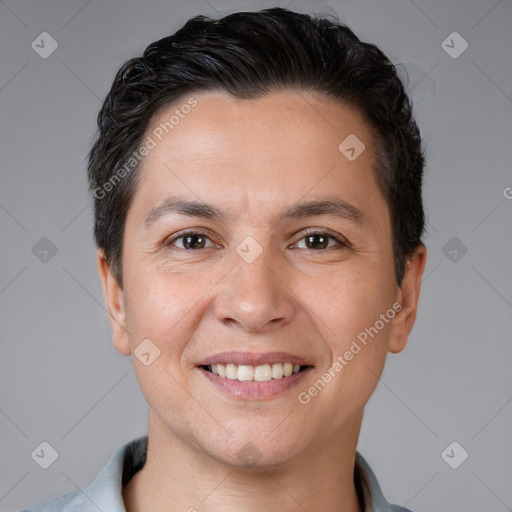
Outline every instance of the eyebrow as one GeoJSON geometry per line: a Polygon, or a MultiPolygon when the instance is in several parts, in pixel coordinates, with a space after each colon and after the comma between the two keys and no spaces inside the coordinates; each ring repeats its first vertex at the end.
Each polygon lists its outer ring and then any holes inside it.
{"type": "MultiPolygon", "coordinates": [[[[275,224],[285,220],[293,220],[316,216],[328,216],[345,219],[351,221],[361,223],[366,219],[363,212],[355,206],[337,197],[327,197],[296,204],[279,214],[276,219],[275,224]]],[[[146,216],[143,223],[145,229],[150,229],[153,224],[166,215],[175,214],[191,217],[218,220],[225,222],[233,219],[233,215],[205,202],[172,196],[165,199],[164,202],[150,210],[146,216]]]]}

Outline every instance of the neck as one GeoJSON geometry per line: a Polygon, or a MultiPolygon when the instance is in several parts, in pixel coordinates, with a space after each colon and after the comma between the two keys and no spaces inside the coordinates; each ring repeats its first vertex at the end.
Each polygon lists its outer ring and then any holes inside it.
{"type": "Polygon", "coordinates": [[[356,447],[362,416],[357,418],[346,430],[330,440],[322,439],[315,445],[279,466],[269,467],[233,468],[211,457],[173,433],[150,412],[147,459],[143,469],[137,472],[123,489],[123,496],[127,512],[159,511],[220,512],[240,511],[242,503],[244,512],[262,511],[279,512],[286,510],[306,510],[310,512],[362,512],[354,482],[354,467],[356,447]]]}

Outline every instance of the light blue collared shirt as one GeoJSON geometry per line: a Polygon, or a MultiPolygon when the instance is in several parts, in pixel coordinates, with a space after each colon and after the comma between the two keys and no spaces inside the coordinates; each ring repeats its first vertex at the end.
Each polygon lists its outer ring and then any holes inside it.
{"type": "MultiPolygon", "coordinates": [[[[93,482],[82,490],[73,491],[37,505],[21,512],[99,512],[126,512],[122,495],[122,489],[132,476],[144,466],[146,459],[148,436],[143,436],[125,444],[115,452],[93,481],[93,482]]],[[[365,504],[364,512],[411,512],[410,510],[400,506],[389,504],[384,497],[377,480],[373,472],[363,457],[356,451],[356,480],[362,490],[365,504]]]]}

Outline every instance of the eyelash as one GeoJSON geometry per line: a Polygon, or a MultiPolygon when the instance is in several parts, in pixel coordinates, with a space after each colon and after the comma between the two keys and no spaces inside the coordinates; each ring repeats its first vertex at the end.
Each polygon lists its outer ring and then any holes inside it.
{"type": "MultiPolygon", "coordinates": [[[[192,252],[196,252],[202,249],[186,249],[174,247],[171,245],[176,241],[191,235],[204,235],[211,241],[208,230],[205,229],[201,230],[196,230],[192,229],[178,234],[167,239],[163,243],[164,247],[173,250],[192,252]]],[[[315,235],[321,235],[326,236],[332,240],[335,240],[339,247],[351,248],[349,242],[342,236],[330,230],[325,229],[323,230],[312,230],[303,234],[303,236],[298,240],[300,241],[308,236],[315,235]]],[[[335,247],[329,247],[324,249],[305,249],[314,252],[324,252],[335,247]]]]}

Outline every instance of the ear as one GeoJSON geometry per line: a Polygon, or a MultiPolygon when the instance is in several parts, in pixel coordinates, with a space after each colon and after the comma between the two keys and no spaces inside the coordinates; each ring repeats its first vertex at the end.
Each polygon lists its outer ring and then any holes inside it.
{"type": "Polygon", "coordinates": [[[117,351],[124,355],[130,355],[131,351],[128,334],[126,326],[126,316],[124,296],[123,290],[112,273],[109,265],[105,257],[102,249],[98,249],[97,254],[97,260],[98,270],[102,284],[104,297],[109,315],[109,318],[113,334],[113,343],[117,351]]]}
{"type": "Polygon", "coordinates": [[[402,305],[402,309],[396,314],[393,320],[393,327],[388,350],[393,353],[398,353],[404,349],[415,321],[421,286],[423,273],[427,257],[427,251],[425,246],[421,244],[413,255],[407,260],[407,266],[402,283],[401,287],[398,288],[396,301],[402,305]]]}

